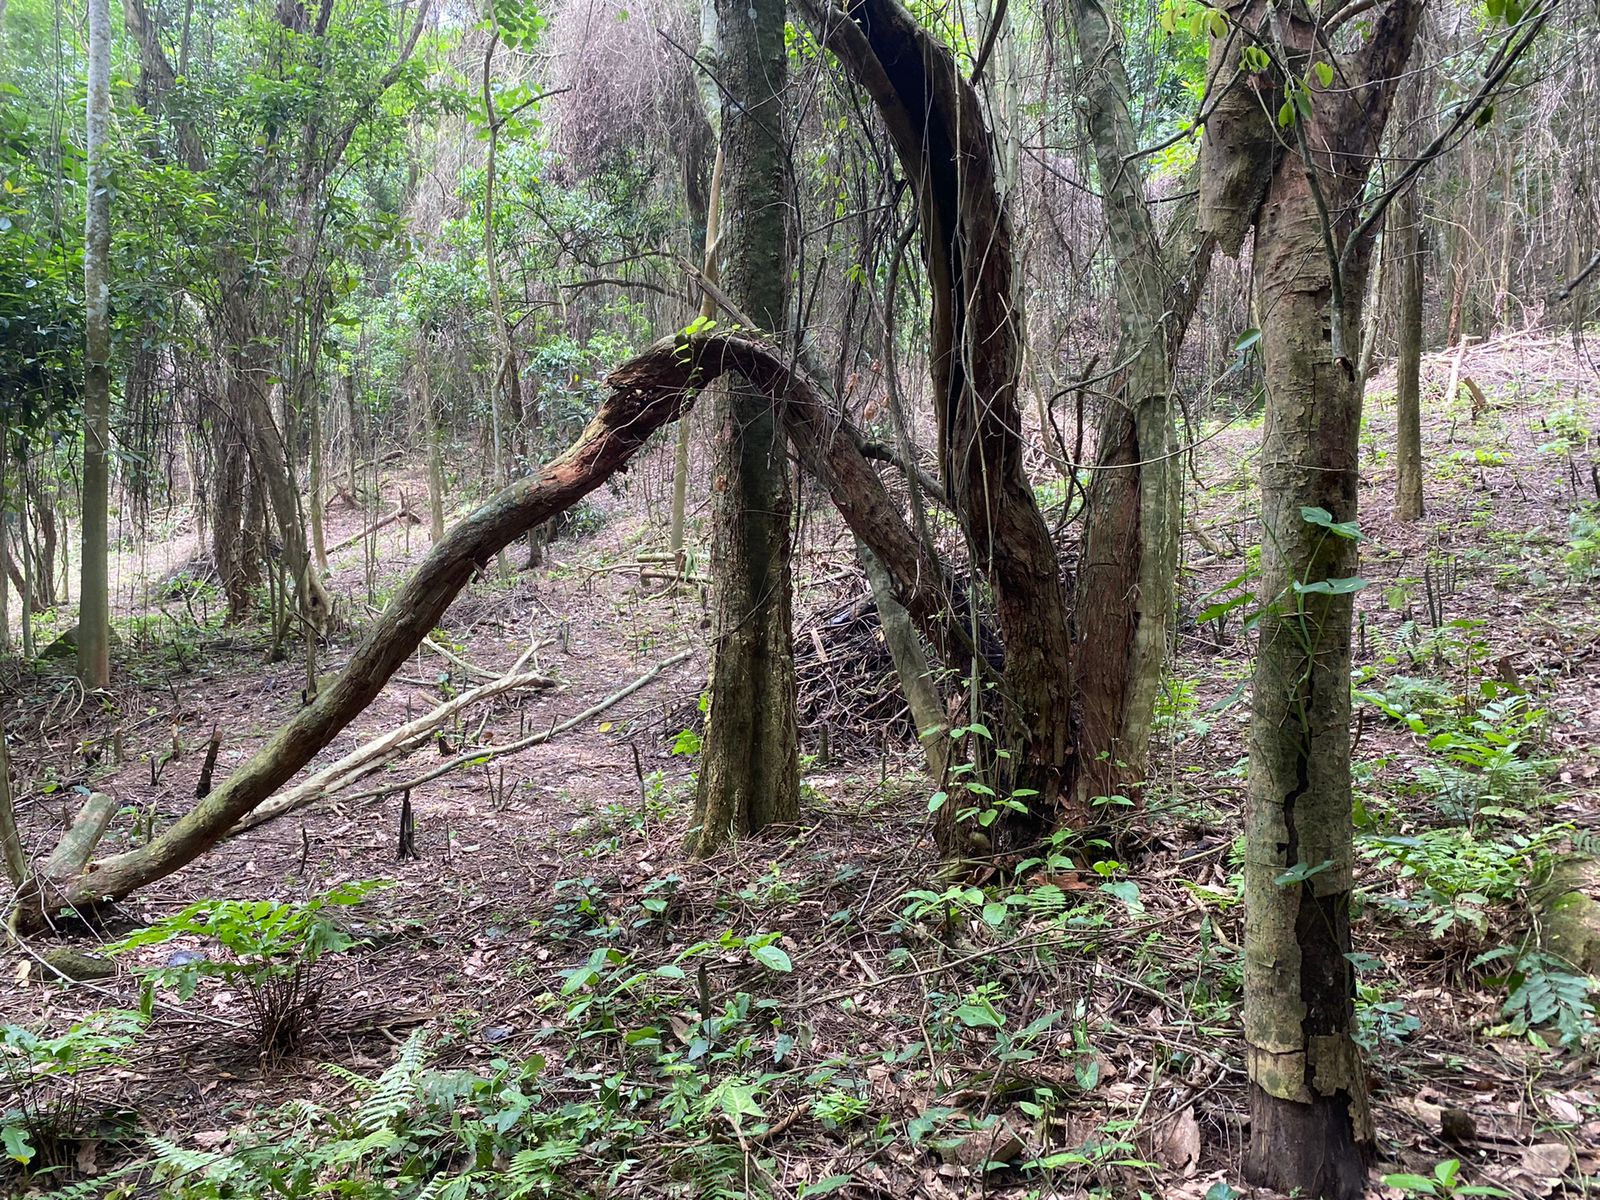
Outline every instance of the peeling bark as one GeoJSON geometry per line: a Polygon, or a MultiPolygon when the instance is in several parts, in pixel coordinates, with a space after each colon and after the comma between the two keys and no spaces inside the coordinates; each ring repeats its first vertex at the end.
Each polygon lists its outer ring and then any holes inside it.
{"type": "MultiPolygon", "coordinates": [[[[1349,908],[1354,869],[1349,738],[1352,591],[1331,582],[1356,576],[1357,542],[1314,517],[1320,509],[1338,523],[1357,517],[1358,445],[1362,399],[1353,363],[1338,352],[1347,332],[1359,330],[1371,246],[1370,227],[1359,224],[1367,178],[1419,17],[1421,0],[1391,0],[1376,16],[1369,42],[1334,68],[1342,88],[1315,93],[1313,118],[1291,133],[1305,151],[1280,156],[1257,214],[1254,261],[1267,397],[1261,457],[1262,547],[1259,594],[1265,598],[1254,678],[1246,830],[1245,1038],[1251,1087],[1251,1133],[1244,1164],[1247,1179],[1279,1190],[1334,1200],[1359,1200],[1375,1143],[1364,1072],[1356,1042],[1349,908]]],[[[1288,14],[1274,32],[1291,70],[1304,79],[1320,49],[1304,16],[1288,14]]]]}

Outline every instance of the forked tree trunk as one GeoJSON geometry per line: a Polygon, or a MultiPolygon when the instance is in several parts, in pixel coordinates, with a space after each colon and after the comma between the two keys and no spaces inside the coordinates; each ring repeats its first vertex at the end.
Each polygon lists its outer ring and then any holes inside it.
{"type": "Polygon", "coordinates": [[[88,911],[175,872],[229,835],[239,821],[280,788],[359,715],[438,623],[455,596],[504,548],[533,525],[560,514],[623,467],[656,430],[685,411],[701,388],[733,369],[770,396],[785,398],[780,406],[803,459],[823,476],[853,532],[867,542],[890,569],[901,602],[925,628],[938,626],[936,564],[930,563],[875,475],[804,376],[790,372],[788,358],[750,335],[714,333],[664,339],[611,373],[606,381],[612,392],[576,443],[533,475],[510,485],[448,532],[392,599],[342,673],[222,784],[148,844],[87,866],[18,905],[18,928],[38,928],[46,912],[65,905],[88,911]]]}
{"type": "MultiPolygon", "coordinates": [[[[735,837],[798,818],[799,798],[790,572],[791,500],[784,435],[776,397],[744,379],[731,378],[715,391],[716,445],[713,492],[712,574],[715,585],[709,707],[700,766],[692,842],[697,853],[711,853],[735,837]]],[[[784,0],[717,0],[719,75],[726,90],[721,126],[723,169],[719,210],[728,212],[723,277],[724,290],[763,328],[783,332],[790,270],[787,209],[785,84],[787,61],[784,0]]]]}
{"type": "Polygon", "coordinates": [[[1067,9],[1074,29],[1082,75],[1079,84],[1083,118],[1095,154],[1109,244],[1113,253],[1120,332],[1116,361],[1123,366],[1113,384],[1100,431],[1096,465],[1089,487],[1075,603],[1079,754],[1078,798],[1081,806],[1101,797],[1134,793],[1146,774],[1148,746],[1176,608],[1181,461],[1175,452],[1172,366],[1209,267],[1213,242],[1208,236],[1187,244],[1193,214],[1173,218],[1173,264],[1179,283],[1173,290],[1166,284],[1169,268],[1146,197],[1118,23],[1100,0],[1072,0],[1067,9]]]}
{"type": "MultiPolygon", "coordinates": [[[[1314,91],[1311,118],[1295,117],[1264,191],[1242,215],[1256,224],[1254,266],[1267,399],[1262,455],[1261,619],[1253,691],[1246,832],[1245,1034],[1252,1112],[1246,1178],[1277,1190],[1327,1200],[1356,1200],[1363,1195],[1374,1141],[1363,1066],[1355,1040],[1355,979],[1349,956],[1353,863],[1349,733],[1351,630],[1356,568],[1357,467],[1361,401],[1352,341],[1358,339],[1371,243],[1361,204],[1399,73],[1410,52],[1421,0],[1391,0],[1374,17],[1368,41],[1335,63],[1338,88],[1314,91]]],[[[1274,11],[1269,37],[1299,81],[1313,78],[1315,30],[1302,16],[1274,11]]],[[[1226,155],[1230,137],[1238,146],[1270,135],[1274,104],[1253,116],[1258,128],[1218,129],[1201,154],[1226,155]]],[[[1210,180],[1255,178],[1249,164],[1220,158],[1210,180]]]]}
{"type": "MultiPolygon", "coordinates": [[[[996,737],[1007,753],[992,783],[1006,804],[989,830],[998,852],[1014,854],[1063,818],[1078,823],[1072,780],[1075,764],[1073,657],[1067,597],[1059,560],[1023,469],[1018,386],[1021,362],[1021,313],[1014,295],[1011,218],[998,190],[994,147],[978,96],[948,49],[919,25],[896,0],[857,0],[842,11],[815,0],[803,0],[808,23],[876,103],[919,203],[923,252],[932,294],[930,358],[943,478],[975,563],[991,587],[1006,654],[996,737]]],[[[944,838],[947,853],[961,853],[966,840],[944,838]]]]}
{"type": "Polygon", "coordinates": [[[107,151],[110,104],[111,31],[108,0],[90,0],[88,8],[89,42],[87,93],[87,208],[84,264],[86,353],[83,416],[82,554],[78,640],[78,670],[85,688],[105,687],[109,680],[109,592],[108,553],[110,358],[111,334],[109,304],[111,171],[107,151]]]}

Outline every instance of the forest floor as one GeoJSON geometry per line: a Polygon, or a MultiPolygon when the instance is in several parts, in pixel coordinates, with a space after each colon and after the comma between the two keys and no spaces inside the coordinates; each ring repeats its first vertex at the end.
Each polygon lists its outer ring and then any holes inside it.
{"type": "MultiPolygon", "coordinates": [[[[300,1098],[336,1111],[363,1089],[325,1062],[371,1077],[392,1067],[399,1047],[447,1068],[512,1079],[531,1096],[549,1184],[560,1195],[1116,1196],[1248,1196],[1238,1174],[1248,1110],[1239,1036],[1240,857],[1248,706],[1248,602],[1215,612],[1250,585],[1260,424],[1239,417],[1199,444],[1191,469],[1183,626],[1145,806],[1096,870],[1049,863],[1010,886],[938,882],[925,778],[878,691],[884,663],[860,664],[860,583],[842,533],[816,508],[799,555],[801,644],[811,699],[801,824],[702,864],[685,858],[694,738],[705,675],[705,599],[626,565],[658,537],[624,497],[586,509],[600,528],[554,541],[543,568],[502,577],[493,569],[453,606],[436,641],[486,673],[504,672],[527,650],[559,686],[499,696],[443,730],[447,750],[490,747],[571,718],[686,650],[646,686],[546,744],[411,787],[417,858],[397,860],[402,795],[358,796],[446,761],[434,742],[346,792],[228,841],[193,866],[134,897],[102,936],[111,939],[205,896],[294,900],[349,880],[392,879],[353,912],[365,944],[326,960],[312,1035],[294,1055],[268,1062],[250,1044],[240,986],[205,984],[187,1004],[165,995],[127,1062],[94,1088],[138,1129],[188,1151],[191,1176],[250,1142],[263,1110],[300,1098]],[[511,1070],[539,1054],[543,1074],[511,1070]]],[[[1488,402],[1443,397],[1453,359],[1426,361],[1427,518],[1410,526],[1393,522],[1393,381],[1373,381],[1363,448],[1357,702],[1360,1010],[1380,1145],[1374,1195],[1423,1194],[1377,1180],[1459,1159],[1462,1179],[1526,1198],[1600,1191],[1600,1030],[1556,961],[1534,953],[1537,880],[1574,848],[1600,854],[1600,506],[1597,375],[1564,342],[1526,336],[1474,348],[1460,365],[1488,402]],[[1529,982],[1542,972],[1556,1002],[1529,1012],[1529,982]]],[[[221,732],[220,778],[298,708],[302,668],[263,662],[264,639],[167,594],[161,615],[125,623],[114,694],[91,705],[56,665],[1,666],[24,836],[35,851],[53,842],[89,784],[122,802],[106,848],[132,843],[185,809],[213,726],[221,732]],[[103,743],[120,727],[121,765],[103,743]]],[[[111,980],[64,987],[47,981],[34,957],[9,950],[0,991],[6,1021],[59,1027],[97,1008],[138,1005],[133,966],[175,964],[207,950],[196,940],[137,951],[111,980]]],[[[320,759],[322,764],[483,680],[426,649],[320,759]]],[[[398,525],[335,556],[332,590],[353,606],[383,598],[426,547],[426,532],[398,525]]],[[[79,1173],[109,1172],[136,1142],[128,1132],[76,1157],[79,1173]]],[[[190,553],[177,527],[143,569],[162,578],[190,553]]],[[[366,514],[333,507],[329,544],[360,530],[366,514]]],[[[324,670],[340,666],[355,642],[334,635],[324,670]]]]}

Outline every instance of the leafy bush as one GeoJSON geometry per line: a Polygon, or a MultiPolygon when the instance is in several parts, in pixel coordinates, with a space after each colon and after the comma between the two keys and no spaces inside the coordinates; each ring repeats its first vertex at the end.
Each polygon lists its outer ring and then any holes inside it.
{"type": "Polygon", "coordinates": [[[1510,959],[1513,965],[1508,973],[1493,980],[1508,988],[1501,1014],[1508,1018],[1505,1032],[1526,1035],[1542,1026],[1554,1026],[1563,1046],[1585,1045],[1600,1033],[1595,1021],[1598,991],[1596,980],[1577,971],[1563,959],[1536,949],[1517,950],[1510,947],[1501,947],[1479,956],[1473,966],[1510,959]]]}
{"type": "Polygon", "coordinates": [[[96,1072],[126,1064],[125,1053],[144,1026],[145,1016],[124,1010],[106,1010],[92,1014],[54,1038],[15,1024],[0,1025],[0,1072],[7,1090],[0,1111],[0,1137],[6,1157],[28,1171],[58,1166],[70,1160],[73,1144],[90,1132],[90,1113],[96,1072]]]}
{"type": "Polygon", "coordinates": [[[205,899],[109,947],[117,955],[195,935],[216,943],[225,955],[217,959],[187,954],[168,966],[135,968],[144,981],[147,1007],[154,987],[172,988],[183,1001],[192,997],[202,979],[218,979],[241,989],[251,1010],[254,1031],[261,1049],[277,1055],[298,1045],[320,1001],[321,964],[328,955],[345,952],[359,943],[330,919],[329,910],[357,904],[387,880],[344,883],[299,903],[205,899]]]}
{"type": "Polygon", "coordinates": [[[1417,769],[1417,780],[1449,816],[1464,818],[1486,816],[1521,818],[1521,808],[1536,801],[1551,761],[1536,754],[1549,713],[1531,703],[1526,695],[1486,679],[1480,686],[1482,703],[1461,714],[1468,703],[1433,681],[1396,676],[1388,680],[1382,693],[1362,691],[1355,694],[1427,741],[1428,748],[1440,758],[1417,769]]]}
{"type": "Polygon", "coordinates": [[[1564,558],[1565,565],[1574,580],[1582,582],[1600,578],[1600,503],[1591,502],[1583,506],[1569,516],[1569,532],[1570,548],[1564,558]]]}
{"type": "Polygon", "coordinates": [[[1363,838],[1362,851],[1370,860],[1394,866],[1402,882],[1412,885],[1408,895],[1378,897],[1375,902],[1404,916],[1411,923],[1423,926],[1437,939],[1453,932],[1485,933],[1489,927],[1489,907],[1512,902],[1548,868],[1552,852],[1549,847],[1559,830],[1532,836],[1511,833],[1496,837],[1481,837],[1464,828],[1431,830],[1412,836],[1363,838]]]}

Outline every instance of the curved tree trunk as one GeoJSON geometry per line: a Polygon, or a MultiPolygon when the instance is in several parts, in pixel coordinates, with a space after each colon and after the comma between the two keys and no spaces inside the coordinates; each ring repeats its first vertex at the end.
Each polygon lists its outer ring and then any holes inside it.
{"type": "Polygon", "coordinates": [[[18,928],[38,928],[46,912],[65,905],[86,909],[121,898],[191,862],[232,832],[238,822],[286,783],[364,709],[438,622],[457,594],[504,548],[534,525],[558,515],[624,467],[656,430],[688,409],[698,391],[727,371],[735,371],[770,396],[779,397],[801,457],[824,477],[852,531],[870,545],[891,572],[898,599],[926,629],[939,627],[937,570],[849,436],[821,403],[817,389],[770,345],[749,334],[703,334],[661,340],[607,376],[611,394],[574,445],[530,477],[512,484],[453,528],[434,547],[388,605],[341,674],[215,790],[147,845],[88,865],[69,877],[49,880],[45,889],[19,900],[18,928]]]}
{"type": "MultiPolygon", "coordinates": [[[[1018,393],[1022,315],[1014,294],[1012,234],[1009,212],[998,190],[994,147],[979,98],[947,48],[918,25],[897,0],[857,0],[842,11],[815,0],[804,0],[807,21],[876,103],[920,203],[921,246],[932,293],[930,354],[942,476],[975,563],[991,587],[1006,651],[998,739],[1007,752],[992,783],[1001,796],[1015,798],[1019,811],[1004,806],[990,831],[994,848],[1004,854],[1028,845],[1063,816],[1073,823],[1075,747],[1072,645],[1067,594],[1057,555],[1023,469],[1018,393]]],[[[943,848],[958,854],[965,843],[958,838],[943,848]]]]}

